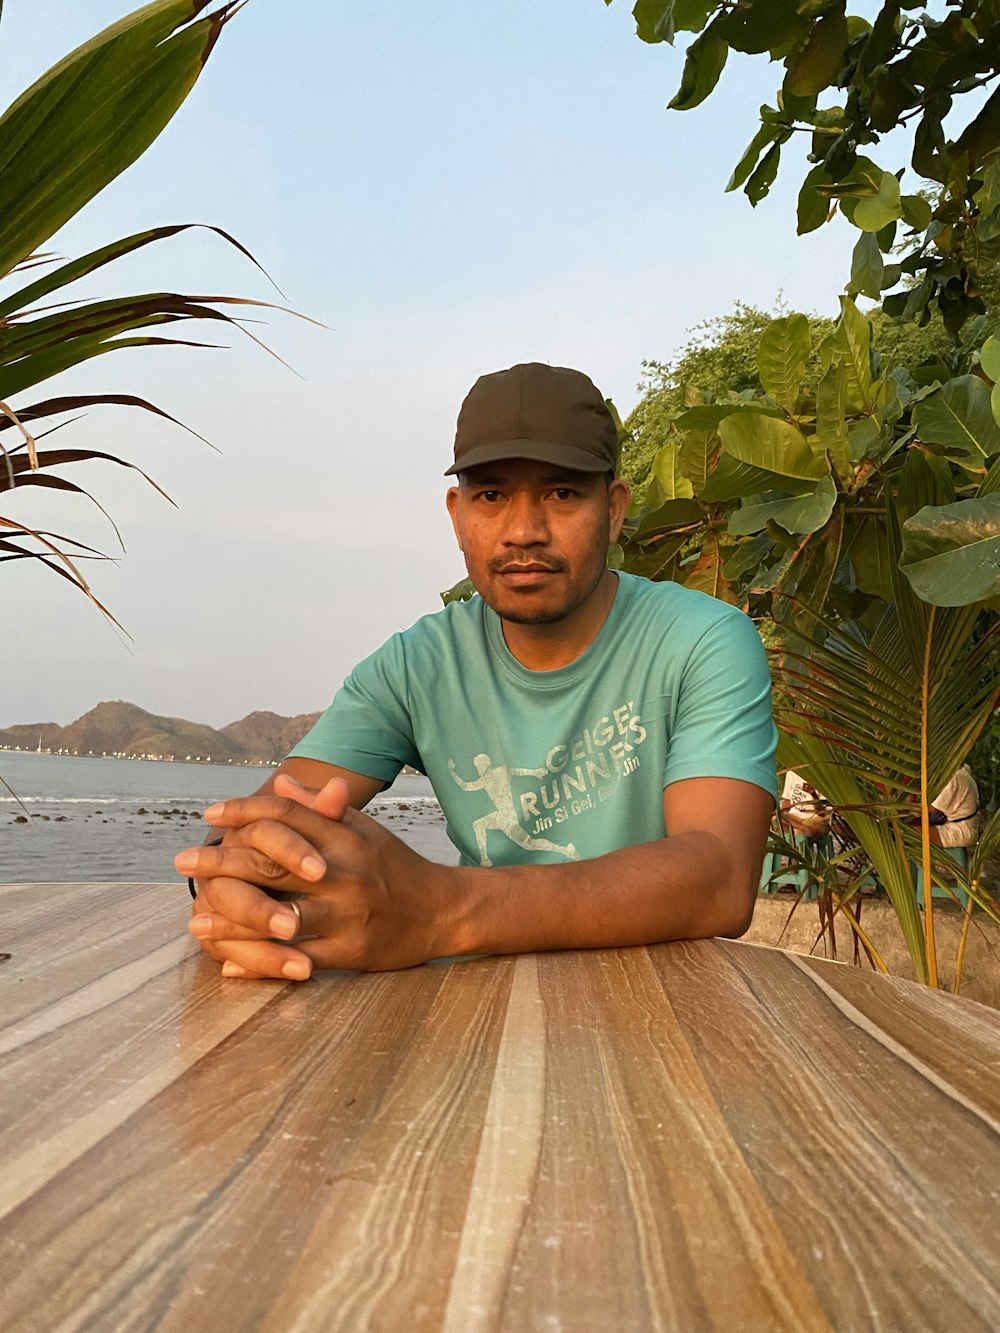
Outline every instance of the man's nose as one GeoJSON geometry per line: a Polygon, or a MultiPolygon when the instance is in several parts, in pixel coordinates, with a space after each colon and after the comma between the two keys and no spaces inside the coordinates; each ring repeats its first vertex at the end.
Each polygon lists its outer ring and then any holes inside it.
{"type": "Polygon", "coordinates": [[[532,497],[516,496],[509,503],[507,509],[507,522],[504,533],[504,540],[507,545],[523,547],[548,543],[550,536],[544,503],[532,497]]]}

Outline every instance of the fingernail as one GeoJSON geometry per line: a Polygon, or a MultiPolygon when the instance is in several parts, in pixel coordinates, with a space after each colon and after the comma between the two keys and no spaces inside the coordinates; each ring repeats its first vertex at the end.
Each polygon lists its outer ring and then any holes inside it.
{"type": "Polygon", "coordinates": [[[305,980],[309,978],[311,974],[311,967],[309,963],[304,960],[298,959],[291,959],[282,966],[282,975],[289,979],[300,980],[305,980]]]}
{"type": "Polygon", "coordinates": [[[223,963],[221,971],[223,976],[232,978],[243,977],[247,975],[246,969],[237,963],[228,960],[223,963]]]}
{"type": "Polygon", "coordinates": [[[303,875],[308,878],[314,880],[320,879],[326,873],[326,866],[324,861],[316,856],[306,856],[301,863],[301,870],[303,875]]]}
{"type": "Polygon", "coordinates": [[[174,862],[175,866],[179,871],[186,872],[192,870],[196,867],[198,860],[198,851],[193,849],[183,851],[176,855],[174,862]]]}
{"type": "Polygon", "coordinates": [[[212,919],[210,915],[204,914],[200,914],[191,918],[188,924],[188,928],[189,932],[197,936],[207,935],[211,932],[212,926],[212,919]]]}
{"type": "Polygon", "coordinates": [[[215,803],[206,808],[203,812],[203,818],[210,822],[216,817],[220,815],[223,811],[224,807],[223,803],[215,803]]]}
{"type": "Polygon", "coordinates": [[[269,929],[272,936],[286,939],[290,939],[298,932],[299,920],[296,916],[289,913],[282,912],[273,914],[269,921],[269,929]]]}

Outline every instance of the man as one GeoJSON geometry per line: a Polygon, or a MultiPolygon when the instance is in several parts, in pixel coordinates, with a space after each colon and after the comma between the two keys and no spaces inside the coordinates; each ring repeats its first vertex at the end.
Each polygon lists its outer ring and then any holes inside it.
{"type": "Polygon", "coordinates": [[[808,837],[821,838],[831,833],[832,819],[832,808],[824,798],[793,769],[786,770],[780,801],[780,808],[795,832],[808,837]]]}
{"type": "Polygon", "coordinates": [[[968,765],[962,765],[938,794],[929,808],[931,826],[929,832],[930,841],[941,847],[972,847],[979,839],[979,795],[978,786],[968,765]]]}
{"type": "Polygon", "coordinates": [[[702,594],[609,571],[606,551],[621,531],[629,490],[615,475],[618,433],[600,392],[581,372],[532,363],[481,377],[462,404],[447,506],[477,597],[423,618],[357,667],[330,707],[259,794],[205,811],[223,841],[179,854],[176,868],[199,881],[191,931],[229,976],[307,978],[316,966],[388,970],[457,955],[611,946],[744,933],[751,919],[776,787],[769,673],[756,629],[739,611],[702,594]],[[461,856],[460,866],[432,865],[362,811],[408,762],[429,776],[461,856]],[[277,902],[264,888],[296,895],[277,902]]]}

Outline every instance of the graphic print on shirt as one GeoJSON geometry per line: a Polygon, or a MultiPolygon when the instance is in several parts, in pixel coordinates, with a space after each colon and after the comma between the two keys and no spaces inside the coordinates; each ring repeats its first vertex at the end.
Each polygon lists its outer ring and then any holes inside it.
{"type": "Polygon", "coordinates": [[[480,865],[484,867],[492,866],[487,849],[487,836],[490,829],[497,830],[527,851],[550,851],[562,854],[572,860],[581,859],[572,843],[562,846],[546,839],[534,838],[525,833],[518,820],[513,797],[512,778],[516,776],[545,777],[547,769],[522,769],[494,764],[488,755],[482,753],[475,756],[474,763],[480,778],[467,782],[459,776],[453,759],[449,759],[449,770],[456,783],[466,792],[482,790],[494,804],[495,811],[474,821],[473,828],[480,855],[480,865]]]}
{"type": "Polygon", "coordinates": [[[558,843],[545,835],[557,825],[596,810],[599,803],[606,801],[619,782],[639,769],[640,757],[634,752],[648,736],[631,700],[601,717],[594,728],[584,728],[567,743],[551,747],[541,767],[516,767],[494,761],[486,752],[477,754],[473,761],[478,777],[467,781],[459,773],[454,758],[447,761],[453,781],[465,792],[484,792],[495,808],[472,824],[482,867],[493,866],[488,853],[488,833],[496,830],[525,851],[553,852],[572,860],[582,859],[573,842],[558,843]],[[535,778],[539,782],[514,796],[514,778],[535,778]]]}

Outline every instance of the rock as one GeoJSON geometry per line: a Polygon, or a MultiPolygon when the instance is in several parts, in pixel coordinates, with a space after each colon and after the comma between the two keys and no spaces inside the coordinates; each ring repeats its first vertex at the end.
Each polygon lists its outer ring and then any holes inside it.
{"type": "Polygon", "coordinates": [[[141,807],[136,811],[137,815],[144,815],[148,814],[147,808],[141,807]]]}
{"type": "Polygon", "coordinates": [[[29,821],[28,817],[21,815],[17,815],[14,819],[14,823],[27,824],[29,821]]]}

